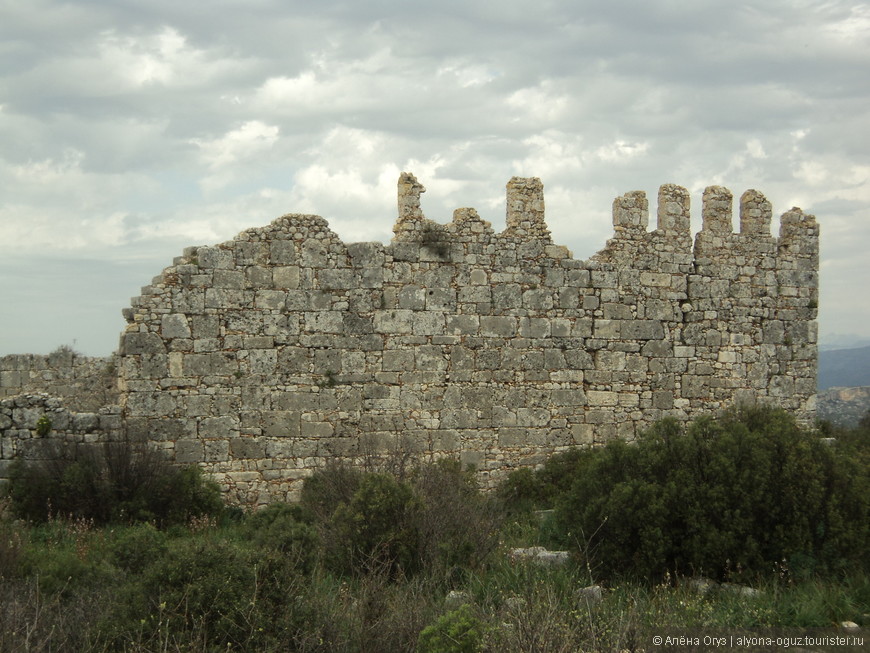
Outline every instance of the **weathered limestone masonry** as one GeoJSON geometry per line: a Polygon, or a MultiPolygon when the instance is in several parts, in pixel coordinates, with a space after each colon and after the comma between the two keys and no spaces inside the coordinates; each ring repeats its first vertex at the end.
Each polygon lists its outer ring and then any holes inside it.
{"type": "Polygon", "coordinates": [[[747,191],[740,200],[740,231],[733,233],[730,191],[713,186],[704,193],[703,228],[691,242],[688,191],[670,184],[660,188],[656,230],[647,232],[648,204],[643,192],[630,193],[614,201],[614,237],[589,261],[574,260],[565,247],[554,245],[544,219],[543,186],[537,178],[514,178],[507,184],[507,228],[498,234],[470,208],[458,209],[446,226],[426,219],[419,205],[423,186],[405,172],[399,180],[399,214],[392,243],[343,243],[320,216],[287,215],[217,246],[189,248],[133,300],[119,353],[119,382],[123,420],[129,437],[153,440],[183,463],[196,463],[215,475],[237,501],[255,504],[296,494],[302,478],[331,459],[356,461],[370,453],[404,449],[423,455],[451,455],[477,466],[485,482],[518,465],[536,464],[554,450],[631,437],[662,416],[686,418],[740,401],[770,401],[811,420],[815,401],[818,229],[814,218],[794,208],[782,217],[778,239],[770,234],[771,206],[759,192],[747,191]]]}
{"type": "Polygon", "coordinates": [[[29,393],[47,393],[52,396],[62,398],[67,408],[77,410],[92,411],[108,404],[117,402],[115,395],[116,362],[113,357],[87,357],[76,354],[71,348],[61,347],[48,355],[9,355],[0,357],[0,398],[29,393]]]}
{"type": "Polygon", "coordinates": [[[73,412],[66,407],[63,399],[43,393],[23,394],[0,399],[0,482],[9,478],[9,469],[13,459],[22,458],[29,460],[54,458],[57,454],[54,445],[61,441],[87,447],[100,443],[121,440],[123,436],[120,408],[116,405],[105,406],[94,412],[73,412]],[[40,420],[46,418],[47,433],[40,434],[40,420]]]}

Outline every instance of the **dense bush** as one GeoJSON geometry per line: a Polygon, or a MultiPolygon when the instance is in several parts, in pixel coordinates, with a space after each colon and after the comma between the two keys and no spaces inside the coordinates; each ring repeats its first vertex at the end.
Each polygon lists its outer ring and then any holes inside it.
{"type": "Polygon", "coordinates": [[[328,466],[307,479],[303,488],[301,506],[294,519],[311,523],[319,530],[329,568],[340,573],[358,573],[381,569],[392,573],[413,574],[423,570],[442,575],[478,567],[496,546],[500,514],[491,500],[480,493],[472,468],[464,471],[458,461],[444,459],[408,470],[403,479],[384,472],[363,472],[339,465],[328,466]]]}
{"type": "Polygon", "coordinates": [[[18,459],[11,465],[9,489],[12,510],[16,516],[39,522],[55,517],[92,520],[98,524],[117,522],[154,521],[161,525],[185,522],[193,516],[220,514],[223,506],[218,485],[203,477],[198,466],[178,467],[168,462],[162,453],[142,445],[125,442],[107,444],[102,447],[78,445],[74,443],[60,443],[46,460],[33,461],[18,459]]]}
{"type": "Polygon", "coordinates": [[[334,569],[347,572],[387,568],[391,573],[413,573],[419,568],[420,522],[422,503],[409,484],[402,482],[387,474],[366,474],[348,504],[339,505],[330,518],[329,526],[330,536],[326,543],[328,559],[334,569]]]}
{"type": "Polygon", "coordinates": [[[306,520],[304,510],[299,506],[279,502],[272,504],[248,517],[245,523],[244,531],[247,537],[257,546],[267,551],[275,552],[293,562],[300,571],[307,573],[311,571],[319,558],[320,540],[317,530],[306,520]]]}
{"type": "Polygon", "coordinates": [[[634,444],[618,442],[584,453],[583,473],[575,476],[570,490],[563,495],[556,512],[561,540],[585,551],[593,568],[606,577],[625,573],[657,580],[667,573],[711,575],[718,578],[763,575],[784,562],[793,573],[858,565],[867,568],[870,546],[870,482],[866,465],[799,428],[784,411],[750,408],[733,411],[718,418],[701,418],[685,429],[673,421],[660,422],[634,444]]]}
{"type": "Polygon", "coordinates": [[[304,481],[299,504],[310,515],[312,519],[320,522],[328,520],[340,505],[349,503],[357,490],[363,477],[363,472],[357,469],[341,463],[329,463],[323,468],[319,469],[304,481]]]}
{"type": "Polygon", "coordinates": [[[495,503],[479,491],[473,468],[463,470],[458,460],[442,459],[434,463],[421,466],[414,471],[411,478],[412,486],[422,502],[419,530],[421,539],[419,552],[421,563],[427,570],[441,574],[454,572],[460,569],[472,570],[481,566],[496,547],[502,516],[495,503]]]}
{"type": "Polygon", "coordinates": [[[128,582],[106,627],[108,639],[120,642],[124,632],[136,632],[144,641],[159,641],[169,635],[183,640],[196,639],[202,642],[207,650],[280,650],[292,639],[297,620],[303,619],[303,614],[293,610],[293,599],[302,584],[291,563],[280,556],[270,555],[225,539],[184,537],[170,541],[166,549],[128,582]]]}
{"type": "Polygon", "coordinates": [[[508,515],[522,513],[534,508],[543,509],[552,508],[556,501],[569,490],[575,478],[583,474],[583,468],[591,461],[586,451],[581,449],[573,449],[554,454],[541,469],[534,471],[528,468],[521,468],[511,473],[497,488],[496,493],[508,515]]]}

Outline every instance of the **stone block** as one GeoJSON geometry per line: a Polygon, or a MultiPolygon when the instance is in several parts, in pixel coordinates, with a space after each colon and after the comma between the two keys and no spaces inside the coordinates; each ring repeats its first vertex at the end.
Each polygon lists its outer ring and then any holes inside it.
{"type": "Polygon", "coordinates": [[[406,350],[396,350],[392,351],[384,351],[382,366],[384,371],[409,371],[414,369],[415,359],[414,352],[406,350]]]}
{"type": "Polygon", "coordinates": [[[287,300],[287,293],[279,290],[256,290],[254,296],[254,307],[260,309],[279,310],[284,308],[287,300]]]}
{"type": "Polygon", "coordinates": [[[277,351],[274,349],[252,349],[248,351],[248,366],[251,374],[264,375],[270,375],[275,373],[277,365],[277,351]]]}
{"type": "Polygon", "coordinates": [[[315,333],[338,334],[343,333],[344,319],[343,313],[339,311],[323,311],[306,312],[304,315],[304,330],[315,333]]]}
{"type": "Polygon", "coordinates": [[[357,286],[353,270],[349,268],[328,268],[319,271],[317,274],[317,279],[321,289],[330,290],[347,290],[357,286]]]}
{"type": "Polygon", "coordinates": [[[413,311],[409,310],[379,310],[374,312],[373,326],[375,333],[390,334],[408,334],[412,332],[413,318],[413,311]]]}
{"type": "Polygon", "coordinates": [[[246,278],[243,270],[215,270],[213,277],[212,287],[219,288],[240,290],[246,288],[246,278]]]}
{"type": "Polygon", "coordinates": [[[269,246],[270,252],[270,259],[273,265],[287,265],[297,263],[296,250],[296,243],[292,241],[280,241],[276,240],[271,242],[269,246]]]}
{"type": "Polygon", "coordinates": [[[253,291],[245,290],[214,288],[207,288],[205,292],[205,308],[232,309],[238,309],[249,308],[253,305],[254,295],[253,291]]]}
{"type": "Polygon", "coordinates": [[[621,337],[625,339],[638,340],[660,340],[664,338],[664,330],[661,322],[656,320],[629,320],[622,323],[620,329],[621,337]]]}
{"type": "Polygon", "coordinates": [[[204,462],[223,462],[229,460],[229,441],[225,440],[208,440],[203,442],[203,456],[204,462]]]}
{"type": "Polygon", "coordinates": [[[516,409],[517,421],[518,426],[539,427],[547,426],[552,416],[550,410],[545,408],[526,408],[522,407],[516,409]]]}
{"type": "Polygon", "coordinates": [[[200,421],[198,429],[198,434],[201,439],[228,439],[238,435],[239,423],[237,417],[223,416],[225,417],[209,417],[200,421]]]}
{"type": "Polygon", "coordinates": [[[400,309],[414,310],[417,311],[425,309],[426,300],[426,290],[419,286],[411,285],[402,287],[399,291],[398,296],[398,305],[400,309]]]}
{"type": "Polygon", "coordinates": [[[480,318],[476,315],[454,315],[446,317],[446,332],[450,334],[459,335],[478,335],[480,328],[480,318]]]}
{"type": "Polygon", "coordinates": [[[412,333],[416,335],[439,335],[445,333],[445,318],[444,313],[431,311],[418,311],[413,314],[412,319],[412,333]]]}
{"type": "Polygon", "coordinates": [[[271,411],[263,413],[263,431],[265,435],[273,437],[299,437],[300,433],[300,413],[296,411],[271,411]]]}
{"type": "Polygon", "coordinates": [[[238,365],[233,352],[212,352],[214,353],[188,354],[184,355],[182,366],[184,376],[195,376],[228,375],[238,371],[238,365]]]}
{"type": "Polygon", "coordinates": [[[263,438],[253,437],[238,437],[229,440],[229,449],[231,456],[235,459],[263,459],[266,455],[266,442],[263,438]]]}
{"type": "Polygon", "coordinates": [[[480,316],[480,335],[487,337],[501,337],[505,338],[515,336],[517,332],[517,318],[508,316],[480,316]]]}
{"type": "Polygon", "coordinates": [[[200,247],[197,251],[197,264],[200,268],[205,270],[214,269],[229,269],[234,267],[234,257],[232,251],[216,247],[200,247]]]}
{"type": "Polygon", "coordinates": [[[599,319],[595,319],[593,327],[594,338],[611,339],[617,339],[621,337],[621,327],[622,321],[599,319]]]}
{"type": "Polygon", "coordinates": [[[246,268],[244,271],[246,280],[246,285],[255,288],[271,288],[273,285],[273,274],[271,268],[254,265],[246,268]]]}
{"type": "Polygon", "coordinates": [[[347,245],[348,253],[351,258],[352,265],[357,268],[379,268],[383,266],[385,259],[384,247],[381,243],[375,242],[362,242],[347,245]]]}
{"type": "Polygon", "coordinates": [[[163,339],[155,333],[127,332],[121,337],[120,355],[158,354],[167,352],[163,339]]]}
{"type": "Polygon", "coordinates": [[[185,464],[194,464],[204,462],[204,449],[202,441],[194,439],[177,440],[174,445],[174,455],[176,463],[185,464]]]}
{"type": "Polygon", "coordinates": [[[585,392],[590,406],[596,407],[609,406],[616,406],[618,402],[618,393],[611,391],[606,391],[590,390],[585,392]]]}
{"type": "Polygon", "coordinates": [[[301,437],[306,438],[327,438],[333,436],[335,431],[333,426],[330,422],[316,421],[303,421],[301,423],[301,437]]]}

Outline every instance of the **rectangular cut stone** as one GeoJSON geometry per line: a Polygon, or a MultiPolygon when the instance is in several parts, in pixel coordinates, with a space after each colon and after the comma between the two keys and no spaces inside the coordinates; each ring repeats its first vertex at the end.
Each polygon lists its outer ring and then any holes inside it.
{"type": "Polygon", "coordinates": [[[664,330],[661,322],[656,320],[630,320],[622,322],[620,330],[621,337],[625,339],[648,340],[661,340],[664,336],[664,330]]]}
{"type": "Polygon", "coordinates": [[[197,251],[197,264],[200,268],[207,269],[213,268],[224,269],[228,269],[234,266],[234,259],[232,251],[215,247],[200,247],[197,251]]]}
{"type": "Polygon", "coordinates": [[[283,308],[287,299],[287,293],[282,291],[274,290],[257,290],[255,294],[254,304],[256,308],[263,308],[267,309],[278,310],[283,308]]]}
{"type": "Polygon", "coordinates": [[[201,439],[227,439],[238,434],[238,418],[234,417],[210,417],[202,420],[199,425],[198,434],[201,439]]]}
{"type": "Polygon", "coordinates": [[[446,332],[457,335],[478,335],[480,328],[480,318],[475,315],[455,315],[447,317],[446,332]]]}
{"type": "Polygon", "coordinates": [[[165,353],[166,350],[163,339],[155,333],[149,333],[129,332],[124,334],[121,341],[121,355],[150,354],[165,353]]]}
{"type": "Polygon", "coordinates": [[[512,337],[516,335],[517,329],[517,318],[506,316],[502,317],[498,316],[480,316],[480,335],[490,337],[512,337]]]}
{"type": "Polygon", "coordinates": [[[595,338],[620,338],[622,321],[614,320],[595,319],[593,330],[595,338]]]}
{"type": "Polygon", "coordinates": [[[669,287],[671,284],[671,279],[672,275],[664,273],[644,272],[640,272],[640,283],[646,286],[659,287],[669,287]]]}
{"type": "Polygon", "coordinates": [[[246,281],[244,272],[240,270],[215,270],[213,280],[213,287],[218,288],[235,289],[239,290],[244,289],[246,285],[246,281]]]}
{"type": "Polygon", "coordinates": [[[300,434],[300,413],[296,411],[268,411],[263,413],[263,433],[268,436],[273,437],[298,437],[300,434]]]}
{"type": "Polygon", "coordinates": [[[272,241],[270,244],[270,258],[272,263],[276,265],[284,265],[296,263],[296,243],[293,241],[272,241]]]}
{"type": "Polygon", "coordinates": [[[272,269],[272,276],[274,287],[282,289],[298,289],[300,282],[300,270],[298,266],[278,266],[272,269]]]}
{"type": "Polygon", "coordinates": [[[304,327],[306,331],[333,334],[339,334],[343,332],[343,314],[338,311],[319,311],[315,312],[309,312],[304,314],[304,327]]]}
{"type": "Polygon", "coordinates": [[[590,390],[586,393],[589,403],[589,405],[594,407],[607,406],[616,406],[618,402],[618,395],[616,392],[608,391],[602,391],[590,390]]]}
{"type": "Polygon", "coordinates": [[[409,310],[380,310],[374,312],[373,329],[378,333],[393,334],[407,334],[412,332],[413,311],[409,310]]]}

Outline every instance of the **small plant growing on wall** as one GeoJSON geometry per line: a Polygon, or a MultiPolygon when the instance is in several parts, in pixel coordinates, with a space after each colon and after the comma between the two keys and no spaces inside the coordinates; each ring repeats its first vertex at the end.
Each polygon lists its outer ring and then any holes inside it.
{"type": "Polygon", "coordinates": [[[39,437],[45,437],[51,432],[52,428],[52,422],[50,418],[44,413],[38,420],[36,424],[36,432],[39,437]]]}

